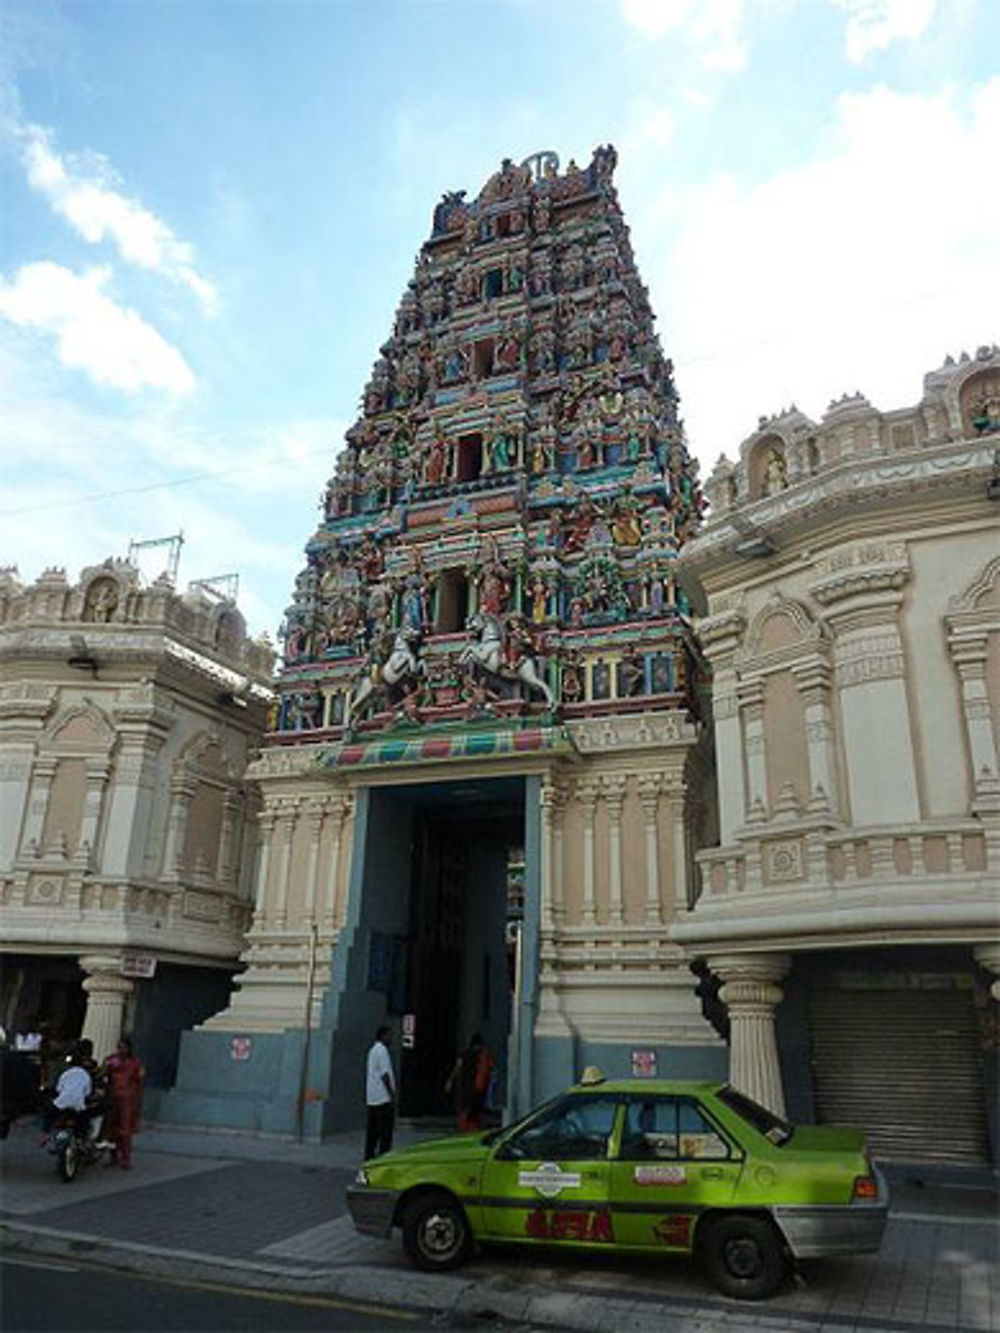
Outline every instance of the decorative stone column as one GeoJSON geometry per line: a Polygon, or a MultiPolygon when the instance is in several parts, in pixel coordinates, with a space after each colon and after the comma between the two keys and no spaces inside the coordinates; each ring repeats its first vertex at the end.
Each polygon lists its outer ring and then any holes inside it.
{"type": "Polygon", "coordinates": [[[818,564],[809,592],[822,607],[832,633],[840,734],[844,752],[852,758],[845,774],[845,801],[856,823],[917,823],[921,817],[906,671],[906,657],[900,624],[905,586],[910,577],[909,556],[905,541],[866,540],[848,544],[818,564]]]}
{"type": "Polygon", "coordinates": [[[646,773],[639,778],[638,787],[643,812],[646,872],[646,925],[658,927],[662,925],[662,911],[659,868],[658,819],[659,800],[662,787],[662,778],[660,774],[646,773]]]}
{"type": "Polygon", "coordinates": [[[763,683],[759,678],[740,683],[739,697],[743,721],[744,743],[747,775],[746,808],[744,818],[758,806],[766,809],[768,804],[766,761],[763,683]]]}
{"type": "Polygon", "coordinates": [[[183,771],[175,774],[171,782],[171,803],[164,851],[163,868],[164,878],[178,880],[182,874],[190,806],[196,792],[197,784],[194,777],[183,771]]]}
{"type": "Polygon", "coordinates": [[[229,889],[235,887],[239,859],[238,852],[238,833],[240,826],[240,816],[243,806],[243,800],[240,792],[230,789],[225,792],[224,798],[218,867],[218,880],[229,889]]]}
{"type": "Polygon", "coordinates": [[[542,838],[541,881],[541,922],[543,931],[550,934],[554,932],[556,921],[561,915],[562,821],[562,813],[565,803],[565,788],[550,775],[546,775],[541,788],[542,838]]]}
{"type": "Polygon", "coordinates": [[[272,925],[281,931],[286,927],[293,844],[298,815],[299,801],[293,798],[283,803],[279,816],[282,828],[280,860],[274,915],[272,925]]]}
{"type": "Polygon", "coordinates": [[[56,769],[56,758],[49,756],[38,758],[35,762],[31,778],[27,802],[27,811],[23,829],[20,853],[22,857],[32,855],[32,849],[41,847],[45,817],[56,769]]]}
{"type": "Polygon", "coordinates": [[[993,979],[990,986],[990,994],[993,1000],[1000,1004],[1000,943],[990,943],[976,946],[974,950],[974,955],[978,963],[987,971],[993,974],[993,979]]]}
{"type": "Polygon", "coordinates": [[[718,610],[719,599],[713,599],[711,614],[699,624],[699,639],[712,669],[712,719],[717,759],[716,772],[719,808],[719,829],[722,846],[731,843],[738,828],[743,825],[749,804],[744,785],[744,766],[735,657],[745,630],[745,618],[742,612],[728,605],[718,610]]]}
{"type": "Polygon", "coordinates": [[[322,829],[326,813],[325,807],[317,803],[310,803],[306,811],[306,818],[308,837],[304,923],[307,930],[316,924],[316,912],[319,872],[319,851],[322,829]]]}
{"type": "Polygon", "coordinates": [[[986,679],[987,663],[987,634],[958,636],[953,631],[949,637],[949,645],[961,682],[963,711],[971,761],[974,793],[978,795],[979,788],[984,776],[996,775],[1000,769],[994,737],[986,679]]]}
{"type": "Polygon", "coordinates": [[[263,928],[267,912],[267,897],[271,847],[277,818],[273,805],[265,805],[258,818],[260,837],[255,904],[255,927],[263,928]]]}
{"type": "Polygon", "coordinates": [[[832,672],[825,663],[815,662],[805,667],[793,669],[802,701],[809,768],[809,796],[813,797],[819,788],[825,793],[832,815],[840,814],[840,804],[838,792],[831,700],[832,672]]]}
{"type": "Polygon", "coordinates": [[[582,809],[584,826],[583,831],[583,924],[593,926],[596,922],[595,861],[595,817],[599,788],[595,782],[580,782],[577,787],[577,797],[582,809]]]}
{"type": "Polygon", "coordinates": [[[783,996],[779,982],[790,970],[791,958],[783,954],[714,955],[706,960],[709,967],[723,982],[719,997],[727,1005],[730,1022],[730,1080],[733,1086],[777,1114],[784,1115],[784,1097],[777,1046],[774,1013],[783,996]]]}
{"type": "Polygon", "coordinates": [[[621,838],[621,823],[623,806],[627,785],[627,778],[622,775],[610,775],[602,780],[601,788],[608,812],[609,828],[609,925],[620,927],[624,924],[621,838]]]}
{"type": "Polygon", "coordinates": [[[86,792],[79,834],[78,847],[90,849],[91,857],[96,852],[105,792],[110,769],[107,759],[87,757],[86,762],[86,792]]]}
{"type": "Polygon", "coordinates": [[[79,964],[87,975],[82,984],[88,998],[82,1034],[93,1042],[95,1060],[100,1061],[113,1051],[120,1040],[126,999],[133,989],[133,982],[121,975],[121,955],[87,955],[79,957],[79,964]]]}
{"type": "Polygon", "coordinates": [[[351,797],[347,793],[341,792],[329,799],[326,804],[332,827],[324,907],[324,928],[331,932],[335,931],[339,926],[338,915],[338,873],[344,826],[350,810],[351,797]]]}

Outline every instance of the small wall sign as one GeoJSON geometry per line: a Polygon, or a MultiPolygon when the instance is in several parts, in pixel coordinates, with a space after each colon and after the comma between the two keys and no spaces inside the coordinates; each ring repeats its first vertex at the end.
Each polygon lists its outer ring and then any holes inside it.
{"type": "Polygon", "coordinates": [[[647,1050],[633,1049],[631,1053],[631,1073],[634,1078],[656,1078],[658,1073],[657,1054],[655,1050],[647,1050]]]}
{"type": "Polygon", "coordinates": [[[231,1045],[230,1049],[231,1059],[235,1061],[245,1061],[250,1059],[252,1048],[252,1041],[250,1037],[246,1036],[234,1036],[231,1040],[231,1045]]]}
{"type": "Polygon", "coordinates": [[[121,975],[132,978],[151,979],[155,976],[157,961],[155,957],[148,955],[126,955],[121,961],[121,975]]]}

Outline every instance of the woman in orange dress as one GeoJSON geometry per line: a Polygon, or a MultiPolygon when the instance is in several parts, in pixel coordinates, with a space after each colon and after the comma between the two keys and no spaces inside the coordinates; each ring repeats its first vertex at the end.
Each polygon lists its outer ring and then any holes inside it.
{"type": "Polygon", "coordinates": [[[123,1170],[131,1167],[131,1138],[138,1128],[141,1110],[144,1070],[142,1064],[134,1055],[130,1038],[122,1036],[117,1049],[104,1063],[111,1106],[111,1119],[110,1136],[114,1143],[117,1163],[123,1170]]]}

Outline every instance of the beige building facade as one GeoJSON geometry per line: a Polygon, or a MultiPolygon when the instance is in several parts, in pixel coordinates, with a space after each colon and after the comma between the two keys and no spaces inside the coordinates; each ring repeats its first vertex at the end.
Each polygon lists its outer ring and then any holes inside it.
{"type": "Polygon", "coordinates": [[[1000,454],[1000,352],[992,346],[926,375],[922,400],[913,408],[881,413],[859,394],[834,402],[818,424],[794,409],[761,421],[734,463],[722,458],[707,484],[712,517],[680,557],[681,576],[702,612],[694,623],[711,671],[719,830],[718,844],[700,851],[698,894],[670,934],[692,960],[709,971],[728,1014],[733,1080],[762,1101],[797,1118],[865,1123],[879,1151],[896,1155],[985,1161],[996,1133],[996,1006],[1000,968],[1000,454]]]}
{"type": "Polygon", "coordinates": [[[180,595],[165,579],[146,587],[132,563],[112,559],[84,571],[74,583],[58,568],[23,586],[13,569],[0,572],[0,948],[3,965],[2,1020],[8,1034],[43,1028],[56,1048],[80,1034],[92,1038],[98,1058],[112,1050],[123,1030],[134,1031],[155,1088],[172,1082],[179,1031],[215,1011],[225,1001],[250,920],[257,797],[244,779],[249,757],[264,731],[273,654],[267,645],[250,641],[234,603],[196,589],[180,595]]]}

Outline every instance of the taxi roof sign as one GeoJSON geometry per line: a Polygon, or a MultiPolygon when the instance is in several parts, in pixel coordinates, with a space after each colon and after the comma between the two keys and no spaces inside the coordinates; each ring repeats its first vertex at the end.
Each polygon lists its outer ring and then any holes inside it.
{"type": "Polygon", "coordinates": [[[606,1077],[602,1070],[594,1064],[585,1068],[580,1078],[579,1082],[581,1086],[593,1086],[604,1082],[606,1077]]]}

